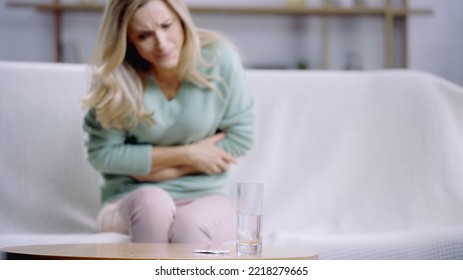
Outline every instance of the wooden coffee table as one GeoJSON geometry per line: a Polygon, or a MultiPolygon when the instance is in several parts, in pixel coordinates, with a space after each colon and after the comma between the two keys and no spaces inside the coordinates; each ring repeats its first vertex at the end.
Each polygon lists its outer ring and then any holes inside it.
{"type": "Polygon", "coordinates": [[[318,259],[318,254],[310,251],[280,248],[263,247],[262,255],[239,255],[236,253],[235,246],[195,244],[163,244],[141,243],[120,243],[116,244],[74,244],[40,245],[10,247],[1,249],[5,253],[7,259],[139,259],[172,260],[222,259],[290,259],[309,260],[318,259]],[[210,250],[229,250],[228,254],[203,254],[195,253],[192,251],[197,249],[210,250]]]}

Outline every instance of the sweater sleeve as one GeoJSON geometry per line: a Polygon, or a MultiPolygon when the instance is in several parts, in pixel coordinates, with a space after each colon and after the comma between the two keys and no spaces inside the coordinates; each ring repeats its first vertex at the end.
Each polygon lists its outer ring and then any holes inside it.
{"type": "Polygon", "coordinates": [[[88,111],[84,119],[83,128],[87,135],[85,143],[88,160],[95,169],[105,174],[126,175],[145,175],[149,174],[151,167],[151,145],[147,144],[126,144],[127,133],[119,130],[110,130],[104,129],[96,119],[95,111],[93,109],[88,111]]]}
{"type": "Polygon", "coordinates": [[[219,59],[221,60],[223,77],[226,83],[225,89],[227,102],[224,116],[219,125],[219,129],[226,133],[226,138],[217,144],[218,146],[236,157],[240,157],[244,155],[254,146],[256,139],[256,131],[254,107],[254,100],[249,91],[244,69],[239,56],[233,49],[220,47],[219,59]]]}

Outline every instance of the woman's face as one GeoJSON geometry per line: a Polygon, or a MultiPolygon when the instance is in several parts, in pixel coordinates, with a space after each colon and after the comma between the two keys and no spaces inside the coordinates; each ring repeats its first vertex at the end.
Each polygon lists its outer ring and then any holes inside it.
{"type": "Polygon", "coordinates": [[[152,0],[147,3],[136,11],[129,23],[128,30],[128,37],[130,41],[134,45],[140,56],[152,64],[156,72],[163,72],[175,70],[178,64],[184,41],[184,33],[180,19],[174,11],[162,0],[152,0]]]}

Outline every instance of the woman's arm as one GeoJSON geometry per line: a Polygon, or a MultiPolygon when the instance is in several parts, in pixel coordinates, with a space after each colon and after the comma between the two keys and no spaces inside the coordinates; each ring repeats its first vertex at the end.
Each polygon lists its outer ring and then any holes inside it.
{"type": "Polygon", "coordinates": [[[133,177],[142,176],[156,176],[153,178],[173,178],[189,174],[198,173],[214,174],[223,172],[228,168],[228,164],[237,162],[235,158],[217,146],[217,142],[221,141],[225,137],[223,133],[212,136],[193,144],[181,146],[169,147],[164,147],[154,146],[147,144],[139,145],[126,144],[127,132],[116,130],[105,130],[96,120],[94,111],[90,110],[85,117],[84,122],[84,129],[87,133],[87,139],[85,143],[87,150],[87,158],[94,168],[102,173],[111,174],[128,175],[133,177]],[[162,171],[167,168],[170,168],[162,173],[155,175],[157,172],[162,171]]]}
{"type": "Polygon", "coordinates": [[[159,171],[152,172],[148,175],[144,176],[131,176],[138,181],[143,182],[160,182],[165,181],[172,180],[179,177],[191,174],[198,173],[198,172],[194,167],[190,166],[178,166],[176,167],[170,167],[163,169],[159,171]]]}
{"type": "Polygon", "coordinates": [[[131,176],[138,181],[165,181],[174,179],[183,176],[196,173],[216,174],[221,173],[228,169],[229,163],[235,163],[237,159],[217,146],[217,143],[225,138],[224,133],[219,133],[196,143],[188,145],[175,147],[152,147],[152,165],[150,174],[145,176],[131,176]]]}
{"type": "Polygon", "coordinates": [[[152,146],[148,144],[138,145],[133,145],[125,143],[127,136],[127,132],[120,130],[110,129],[104,129],[96,119],[95,111],[92,109],[86,113],[84,120],[83,128],[87,135],[85,142],[88,161],[94,168],[104,174],[125,175],[131,174],[134,175],[149,175],[151,166],[151,152],[152,146]]]}
{"type": "Polygon", "coordinates": [[[220,46],[221,74],[227,85],[225,89],[227,98],[226,109],[218,128],[226,133],[226,138],[217,145],[219,147],[236,157],[244,156],[254,145],[256,141],[257,128],[256,123],[256,119],[254,111],[254,100],[250,92],[247,81],[244,68],[241,62],[239,55],[233,50],[226,46],[220,46]]]}

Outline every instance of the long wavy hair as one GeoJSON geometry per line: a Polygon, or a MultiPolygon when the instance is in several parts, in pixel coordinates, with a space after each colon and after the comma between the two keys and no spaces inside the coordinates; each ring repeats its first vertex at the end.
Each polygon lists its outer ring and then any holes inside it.
{"type": "Polygon", "coordinates": [[[97,121],[106,129],[132,130],[138,126],[140,121],[152,124],[155,123],[152,116],[155,112],[145,112],[143,104],[143,98],[146,79],[150,75],[151,67],[150,63],[141,57],[133,45],[128,42],[127,33],[128,25],[134,14],[138,9],[150,1],[163,1],[172,8],[179,17],[182,24],[184,35],[184,44],[180,56],[178,67],[178,73],[179,79],[189,81],[201,87],[217,90],[216,86],[211,82],[215,77],[210,77],[198,71],[198,66],[211,67],[214,63],[205,61],[201,55],[201,48],[209,46],[218,41],[229,43],[223,36],[210,30],[198,29],[194,24],[187,6],[183,0],[108,0],[98,34],[92,65],[92,80],[89,94],[81,101],[86,109],[94,108],[97,121]]]}

